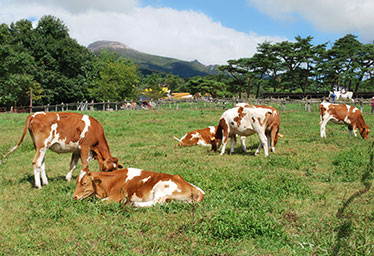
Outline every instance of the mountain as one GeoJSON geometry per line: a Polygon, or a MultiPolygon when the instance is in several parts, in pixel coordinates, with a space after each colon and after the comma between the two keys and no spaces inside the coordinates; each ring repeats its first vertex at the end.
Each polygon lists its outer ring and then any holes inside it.
{"type": "Polygon", "coordinates": [[[116,52],[118,56],[130,59],[139,66],[139,70],[145,75],[157,72],[165,74],[172,73],[179,76],[183,78],[187,77],[191,77],[196,75],[205,76],[211,74],[217,73],[216,69],[218,65],[212,65],[206,66],[202,64],[196,60],[190,62],[186,61],[179,60],[174,58],[165,57],[144,53],[133,49],[119,42],[111,41],[97,41],[90,44],[87,48],[97,55],[101,50],[107,49],[111,51],[116,52]]]}

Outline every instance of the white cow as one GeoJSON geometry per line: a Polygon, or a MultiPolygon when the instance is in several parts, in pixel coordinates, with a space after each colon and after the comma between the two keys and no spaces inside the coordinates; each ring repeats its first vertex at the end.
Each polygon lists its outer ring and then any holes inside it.
{"type": "MultiPolygon", "coordinates": [[[[268,140],[265,131],[267,126],[267,122],[273,112],[269,109],[265,108],[247,107],[235,107],[224,112],[221,116],[215,137],[215,143],[222,144],[221,155],[224,154],[228,138],[231,138],[231,153],[235,145],[235,135],[244,136],[249,136],[257,133],[260,140],[260,144],[264,149],[265,156],[268,157],[268,140]]],[[[255,153],[258,154],[259,150],[255,153]]]]}
{"type": "Polygon", "coordinates": [[[334,92],[336,98],[334,99],[338,100],[339,98],[346,99],[350,99],[353,103],[354,101],[352,97],[353,97],[353,92],[351,91],[342,92],[340,91],[329,92],[329,97],[331,97],[334,92]]]}

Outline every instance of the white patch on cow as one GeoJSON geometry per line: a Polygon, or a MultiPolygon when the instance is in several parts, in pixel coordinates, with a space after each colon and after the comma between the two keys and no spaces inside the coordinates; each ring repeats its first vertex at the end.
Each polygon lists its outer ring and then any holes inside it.
{"type": "Polygon", "coordinates": [[[81,170],[78,180],[78,182],[82,182],[81,181],[85,174],[87,174],[87,172],[83,170],[81,170]]]}
{"type": "Polygon", "coordinates": [[[157,200],[170,196],[175,192],[181,192],[181,190],[179,189],[177,184],[170,179],[169,181],[160,181],[157,183],[155,185],[152,190],[152,194],[154,194],[154,199],[157,200]]]}
{"type": "Polygon", "coordinates": [[[133,179],[134,177],[139,176],[140,176],[140,175],[142,171],[141,169],[133,168],[128,168],[127,177],[125,181],[126,182],[133,179]]]}
{"type": "Polygon", "coordinates": [[[207,143],[202,139],[199,139],[197,143],[197,145],[206,146],[211,146],[211,144],[207,143]]]}
{"type": "Polygon", "coordinates": [[[60,116],[61,115],[57,114],[57,120],[60,121],[60,116]]]}
{"type": "Polygon", "coordinates": [[[140,198],[135,194],[137,193],[134,193],[130,200],[133,202],[142,202],[143,200],[144,199],[140,198]]]}
{"type": "Polygon", "coordinates": [[[203,190],[191,183],[189,183],[203,194],[205,195],[205,192],[203,190]]]}
{"type": "Polygon", "coordinates": [[[44,142],[44,146],[47,148],[51,145],[53,140],[58,140],[59,136],[59,134],[57,132],[57,127],[58,127],[57,123],[55,123],[51,125],[50,135],[49,136],[44,142]]]}
{"type": "Polygon", "coordinates": [[[143,184],[144,183],[148,181],[151,177],[150,175],[149,177],[142,179],[143,184]]]}
{"type": "Polygon", "coordinates": [[[209,126],[210,132],[211,134],[215,134],[215,130],[216,130],[215,126],[209,126]]]}
{"type": "Polygon", "coordinates": [[[191,138],[192,136],[191,140],[195,138],[196,138],[200,139],[201,137],[201,135],[197,132],[192,134],[191,133],[191,138]]]}
{"type": "Polygon", "coordinates": [[[36,112],[31,116],[34,117],[37,115],[42,114],[46,115],[46,113],[44,112],[36,112]]]}
{"type": "Polygon", "coordinates": [[[86,136],[85,135],[88,131],[88,129],[90,125],[90,120],[88,115],[83,115],[82,120],[84,121],[85,125],[85,126],[80,136],[80,139],[82,139],[86,136]]]}

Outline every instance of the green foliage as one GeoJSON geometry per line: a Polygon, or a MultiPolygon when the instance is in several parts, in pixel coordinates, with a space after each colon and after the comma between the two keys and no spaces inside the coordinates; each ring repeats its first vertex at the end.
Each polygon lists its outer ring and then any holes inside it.
{"type": "Polygon", "coordinates": [[[122,101],[126,99],[134,99],[136,94],[136,85],[139,81],[137,73],[137,66],[127,59],[121,58],[121,57],[116,59],[116,55],[107,51],[103,51],[98,57],[97,65],[99,74],[95,84],[89,90],[91,97],[97,101],[122,101]]]}

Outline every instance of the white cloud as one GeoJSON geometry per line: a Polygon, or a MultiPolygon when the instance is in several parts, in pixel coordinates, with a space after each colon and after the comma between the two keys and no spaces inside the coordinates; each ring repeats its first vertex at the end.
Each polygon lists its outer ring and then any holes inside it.
{"type": "Polygon", "coordinates": [[[312,0],[314,1],[306,0],[246,0],[252,5],[261,11],[275,18],[282,20],[296,20],[296,14],[309,21],[317,28],[325,31],[345,34],[348,33],[358,34],[365,42],[371,42],[374,38],[374,14],[374,1],[370,0],[312,0]]]}
{"type": "MultiPolygon", "coordinates": [[[[49,14],[61,19],[69,29],[71,37],[76,39],[81,44],[86,46],[90,43],[99,40],[112,40],[121,42],[134,49],[152,54],[182,59],[191,61],[196,59],[205,64],[224,64],[227,60],[250,56],[256,51],[257,44],[266,40],[276,42],[287,38],[261,36],[254,33],[246,34],[223,26],[219,22],[215,22],[203,13],[194,11],[179,11],[171,8],[135,7],[136,1],[105,0],[106,4],[111,5],[116,2],[124,2],[123,9],[101,11],[99,1],[89,1],[95,3],[87,10],[83,11],[82,6],[73,4],[81,1],[70,0],[65,2],[56,0],[52,1],[42,0],[38,3],[27,0],[14,0],[12,4],[0,6],[0,20],[10,23],[29,17],[39,17],[49,14]],[[14,3],[18,4],[22,2],[22,8],[14,3]],[[48,2],[52,4],[44,4],[48,2]]],[[[89,2],[87,0],[81,2],[89,2]]]]}

